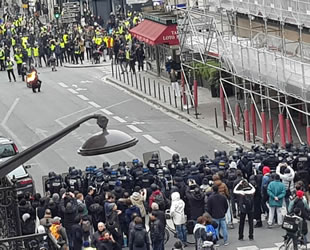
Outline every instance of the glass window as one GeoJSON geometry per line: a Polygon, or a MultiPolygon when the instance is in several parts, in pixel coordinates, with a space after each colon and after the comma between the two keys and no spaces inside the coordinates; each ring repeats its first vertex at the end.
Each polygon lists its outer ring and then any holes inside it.
{"type": "Polygon", "coordinates": [[[16,154],[15,150],[14,149],[13,144],[1,144],[0,147],[0,158],[3,158],[12,156],[16,154]]]}

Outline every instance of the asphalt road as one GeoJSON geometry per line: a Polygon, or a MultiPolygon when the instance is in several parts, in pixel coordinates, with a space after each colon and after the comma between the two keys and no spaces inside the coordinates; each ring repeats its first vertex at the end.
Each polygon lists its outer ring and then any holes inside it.
{"type": "MultiPolygon", "coordinates": [[[[77,150],[88,137],[101,130],[93,120],[82,125],[76,130],[28,162],[32,166],[30,172],[35,180],[37,190],[42,192],[42,176],[47,175],[50,170],[59,173],[66,172],[71,165],[83,169],[91,164],[101,168],[102,162],[107,161],[111,164],[116,164],[121,161],[130,161],[135,158],[143,160],[142,153],[159,150],[162,160],[170,159],[174,152],[180,153],[181,157],[187,156],[190,160],[199,161],[199,157],[206,154],[212,156],[214,149],[230,151],[236,146],[218,136],[200,129],[174,115],[168,113],[164,110],[134,96],[105,80],[105,76],[110,74],[110,66],[99,68],[84,68],[75,69],[69,68],[59,68],[57,72],[53,72],[48,68],[39,69],[42,82],[42,93],[32,93],[20,79],[15,83],[8,83],[6,72],[0,72],[0,134],[12,138],[22,150],[58,131],[82,117],[89,114],[98,113],[106,115],[109,119],[108,128],[120,130],[138,138],[139,142],[135,147],[125,150],[101,156],[83,157],[77,154],[77,150]]],[[[262,249],[266,247],[275,247],[274,242],[281,242],[282,229],[258,229],[255,233],[255,241],[251,242],[247,241],[241,242],[237,241],[237,231],[234,229],[229,232],[231,245],[219,249],[236,249],[243,250],[262,249]],[[253,246],[250,248],[238,248],[242,246],[253,246]]],[[[174,241],[170,240],[167,248],[171,247],[174,241]]]]}

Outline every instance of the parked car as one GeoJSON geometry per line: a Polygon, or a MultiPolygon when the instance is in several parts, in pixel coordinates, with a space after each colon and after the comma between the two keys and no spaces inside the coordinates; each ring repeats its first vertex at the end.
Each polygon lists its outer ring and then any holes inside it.
{"type": "MultiPolygon", "coordinates": [[[[34,181],[32,177],[28,172],[27,169],[31,167],[30,165],[21,165],[15,169],[6,176],[9,183],[13,184],[12,180],[15,178],[16,180],[16,185],[17,193],[18,195],[24,192],[29,192],[33,194],[35,193],[35,186],[34,181]]],[[[1,163],[5,161],[19,153],[18,149],[15,143],[10,139],[0,136],[0,163],[1,163]]]]}

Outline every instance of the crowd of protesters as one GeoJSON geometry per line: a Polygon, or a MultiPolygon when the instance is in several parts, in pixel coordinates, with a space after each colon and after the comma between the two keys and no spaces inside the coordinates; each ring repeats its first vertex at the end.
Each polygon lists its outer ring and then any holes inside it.
{"type": "Polygon", "coordinates": [[[57,71],[56,67],[61,66],[65,63],[76,64],[82,64],[86,62],[98,64],[103,61],[114,58],[116,63],[119,63],[123,72],[127,72],[128,67],[135,73],[136,62],[138,62],[138,70],[143,70],[144,50],[143,45],[130,35],[129,30],[140,22],[141,18],[141,14],[129,11],[126,15],[116,16],[112,12],[105,24],[100,17],[96,19],[89,13],[82,26],[79,22],[67,24],[58,23],[54,22],[43,24],[38,17],[32,17],[22,14],[10,14],[6,13],[0,21],[0,70],[3,71],[7,70],[9,81],[16,80],[14,69],[16,64],[17,73],[23,80],[31,66],[36,67],[51,67],[53,71],[57,71]]]}
{"type": "Polygon", "coordinates": [[[244,225],[247,217],[249,226],[248,239],[254,240],[254,228],[266,227],[271,228],[282,224],[283,214],[293,212],[303,219],[302,235],[307,236],[307,225],[306,221],[309,217],[309,176],[310,150],[307,145],[295,146],[287,144],[285,149],[279,148],[276,143],[269,148],[254,145],[250,151],[244,151],[240,146],[228,155],[225,151],[215,150],[212,157],[205,155],[200,157],[200,161],[196,163],[174,153],[171,160],[161,162],[157,153],[153,153],[152,157],[146,164],[136,159],[129,163],[122,162],[112,168],[106,161],[101,167],[89,166],[84,171],[71,167],[65,178],[51,171],[45,182],[45,195],[35,194],[24,194],[19,197],[19,205],[23,234],[31,234],[37,230],[49,232],[63,249],[103,249],[107,250],[118,249],[128,245],[130,250],[150,249],[159,250],[164,249],[166,214],[170,216],[175,227],[178,240],[175,245],[175,249],[186,247],[188,234],[194,234],[197,249],[210,249],[220,244],[228,246],[230,237],[228,228],[234,228],[233,218],[239,219],[238,240],[244,240],[244,225]],[[211,248],[207,248],[206,242],[211,243],[211,248]],[[268,224],[263,225],[264,218],[268,224]],[[149,228],[149,234],[145,228],[149,228]]]}

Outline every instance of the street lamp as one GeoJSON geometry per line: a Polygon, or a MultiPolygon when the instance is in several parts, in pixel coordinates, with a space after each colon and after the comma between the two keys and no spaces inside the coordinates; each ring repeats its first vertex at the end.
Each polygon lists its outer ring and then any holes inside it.
{"type": "Polygon", "coordinates": [[[119,151],[133,146],[137,144],[138,140],[137,138],[129,136],[129,135],[121,131],[115,130],[107,130],[108,118],[100,114],[93,114],[84,117],[70,125],[66,127],[60,131],[44,139],[30,147],[4,162],[0,164],[0,177],[3,177],[41,152],[58,141],[59,140],[79,127],[83,123],[91,119],[97,119],[97,123],[100,128],[102,128],[102,132],[98,133],[94,135],[86,141],[78,151],[79,154],[83,156],[90,156],[109,153],[119,151]]]}

